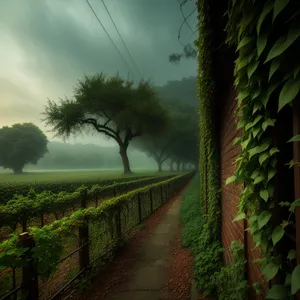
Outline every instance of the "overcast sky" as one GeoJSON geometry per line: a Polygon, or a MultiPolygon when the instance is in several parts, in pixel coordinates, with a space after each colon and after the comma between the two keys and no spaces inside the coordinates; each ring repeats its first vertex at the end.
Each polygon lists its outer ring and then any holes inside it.
{"type": "MultiPolygon", "coordinates": [[[[118,72],[127,78],[129,71],[94,16],[85,0],[0,0],[0,127],[21,122],[33,122],[43,130],[47,130],[41,120],[41,115],[48,98],[55,100],[65,95],[72,96],[72,88],[76,82],[84,73],[91,74],[97,72],[103,72],[110,75],[114,75],[118,72]]],[[[105,0],[106,5],[109,10],[144,78],[149,79],[155,84],[162,85],[168,81],[196,75],[197,64],[194,60],[181,62],[179,66],[168,62],[168,55],[174,52],[181,52],[183,46],[177,41],[178,30],[183,20],[179,7],[178,0],[105,0]]],[[[124,56],[131,68],[135,73],[135,79],[139,78],[105,10],[101,0],[89,0],[102,22],[124,56]]],[[[89,137],[73,139],[70,142],[99,142],[103,145],[115,145],[114,141],[106,141],[102,139],[89,137]]],[[[190,30],[184,25],[182,32],[182,43],[191,42],[195,39],[190,30]]],[[[194,8],[193,0],[184,7],[185,15],[189,14],[194,8]]],[[[196,13],[189,21],[192,27],[196,29],[196,13]]],[[[48,137],[52,140],[53,133],[47,133],[48,137]]]]}

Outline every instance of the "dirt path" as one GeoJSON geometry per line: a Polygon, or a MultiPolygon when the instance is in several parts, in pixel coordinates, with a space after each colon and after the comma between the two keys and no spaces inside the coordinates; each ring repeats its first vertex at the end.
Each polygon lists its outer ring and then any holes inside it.
{"type": "Polygon", "coordinates": [[[134,238],[130,240],[125,250],[114,261],[105,273],[95,281],[89,291],[80,296],[80,300],[86,299],[97,300],[164,300],[168,299],[179,300],[187,300],[191,299],[191,287],[192,259],[187,250],[181,248],[180,243],[180,226],[179,222],[180,200],[180,196],[176,199],[171,200],[146,221],[145,226],[134,238]]]}

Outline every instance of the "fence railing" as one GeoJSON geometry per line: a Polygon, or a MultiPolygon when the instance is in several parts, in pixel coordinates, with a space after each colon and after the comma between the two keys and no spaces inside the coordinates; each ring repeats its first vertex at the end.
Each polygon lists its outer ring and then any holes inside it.
{"type": "MultiPolygon", "coordinates": [[[[64,216],[79,208],[81,199],[80,188],[75,191],[69,192],[52,193],[51,191],[45,191],[39,194],[32,193],[27,196],[19,195],[5,205],[0,206],[0,228],[3,226],[9,226],[15,230],[18,224],[20,224],[23,232],[26,232],[28,226],[41,226],[41,227],[54,220],[64,216]]],[[[147,185],[168,179],[173,177],[176,175],[168,175],[166,176],[158,176],[146,178],[141,178],[130,181],[122,182],[118,182],[106,186],[100,185],[94,185],[88,190],[89,196],[89,201],[88,206],[97,206],[103,200],[117,196],[133,190],[142,186],[147,185]]],[[[5,238],[0,237],[1,241],[5,238]]]]}
{"type": "Polygon", "coordinates": [[[105,265],[113,258],[115,251],[122,245],[123,241],[131,235],[134,229],[158,208],[175,195],[185,186],[195,173],[189,173],[134,190],[124,195],[107,200],[97,207],[86,207],[90,197],[86,190],[82,190],[81,208],[68,217],[63,218],[41,228],[33,228],[29,231],[13,237],[0,253],[0,268],[5,254],[12,264],[6,263],[5,269],[0,271],[0,286],[5,284],[10,286],[4,290],[0,289],[7,294],[2,296],[1,300],[12,299],[40,300],[47,299],[59,299],[73,288],[80,278],[105,265]],[[7,280],[10,272],[11,280],[7,280]],[[6,280],[1,280],[6,275],[6,280]]]}

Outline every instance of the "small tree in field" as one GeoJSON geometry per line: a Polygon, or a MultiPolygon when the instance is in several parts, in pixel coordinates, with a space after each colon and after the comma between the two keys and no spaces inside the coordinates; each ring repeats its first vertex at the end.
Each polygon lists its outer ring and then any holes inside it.
{"type": "Polygon", "coordinates": [[[13,170],[15,174],[19,174],[23,172],[24,166],[29,163],[36,164],[41,157],[47,152],[47,138],[45,135],[38,127],[31,123],[25,123],[23,124],[15,124],[10,127],[4,127],[0,129],[0,166],[13,170]]]}
{"type": "Polygon", "coordinates": [[[49,101],[45,111],[45,120],[47,124],[53,126],[53,129],[57,136],[68,137],[72,134],[76,134],[89,129],[113,139],[118,143],[125,173],[131,173],[127,152],[129,144],[133,139],[144,134],[155,135],[165,127],[167,119],[167,113],[160,104],[153,89],[148,82],[142,81],[136,86],[131,82],[123,80],[120,76],[107,77],[101,73],[93,76],[86,76],[80,80],[74,90],[74,94],[72,99],[61,99],[59,103],[49,101]]]}

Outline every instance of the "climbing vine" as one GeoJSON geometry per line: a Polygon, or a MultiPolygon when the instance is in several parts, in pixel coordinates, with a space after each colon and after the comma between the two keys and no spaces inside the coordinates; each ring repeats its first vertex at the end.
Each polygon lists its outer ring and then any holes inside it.
{"type": "Polygon", "coordinates": [[[200,198],[202,202],[203,218],[203,225],[199,236],[193,250],[195,257],[195,275],[198,287],[206,296],[216,294],[217,290],[217,285],[213,278],[215,273],[219,271],[222,265],[222,250],[220,238],[220,210],[219,175],[219,170],[217,153],[216,132],[214,117],[215,89],[216,85],[213,76],[212,59],[211,57],[212,53],[213,33],[210,27],[210,7],[208,1],[198,1],[198,32],[199,36],[198,45],[198,83],[199,113],[199,130],[200,142],[199,146],[200,156],[199,177],[200,175],[200,198]]]}
{"type": "MultiPolygon", "coordinates": [[[[139,193],[144,193],[152,189],[154,198],[156,190],[157,197],[161,197],[161,193],[162,189],[157,187],[163,187],[167,188],[169,184],[179,184],[194,176],[193,172],[188,174],[179,175],[163,181],[138,188],[130,192],[107,200],[103,202],[97,207],[89,207],[85,209],[78,209],[69,216],[64,217],[40,228],[36,227],[29,227],[28,232],[35,242],[35,245],[30,250],[36,259],[37,268],[39,276],[44,279],[47,278],[56,271],[59,260],[63,253],[66,237],[74,236],[74,230],[88,222],[92,222],[96,223],[104,220],[109,224],[115,217],[119,210],[126,209],[131,199],[135,199],[139,193]]],[[[10,238],[0,243],[0,270],[12,267],[17,268],[23,267],[27,262],[27,257],[23,254],[30,249],[20,246],[18,233],[14,232],[10,238]]],[[[82,197],[88,195],[89,190],[83,186],[77,191],[82,197]]],[[[73,193],[68,194],[71,197],[73,193]]]]}
{"type": "MultiPolygon", "coordinates": [[[[293,295],[300,289],[300,265],[291,269],[286,267],[295,257],[295,250],[291,249],[286,258],[276,252],[276,248],[282,240],[288,227],[292,225],[290,219],[282,219],[280,223],[274,222],[274,212],[278,204],[274,201],[274,182],[278,161],[277,157],[279,150],[273,143],[272,130],[281,111],[288,105],[293,105],[293,101],[300,101],[297,97],[300,89],[300,62],[298,56],[300,45],[300,36],[299,7],[295,1],[285,0],[254,1],[250,0],[237,1],[232,0],[228,9],[227,42],[237,50],[238,55],[235,65],[235,84],[238,94],[238,110],[237,115],[241,118],[238,127],[242,129],[243,135],[235,142],[241,145],[241,153],[237,160],[237,169],[235,175],[227,180],[228,184],[232,182],[243,183],[245,187],[240,196],[239,213],[235,220],[237,221],[247,218],[249,226],[249,230],[255,242],[263,251],[264,259],[256,261],[261,265],[263,274],[269,281],[280,273],[282,284],[273,285],[266,296],[267,299],[293,299],[293,295]]],[[[300,199],[291,204],[283,199],[279,205],[283,207],[288,206],[292,214],[296,206],[300,206],[300,199]]],[[[300,136],[295,136],[290,142],[298,140],[300,136]]]]}

